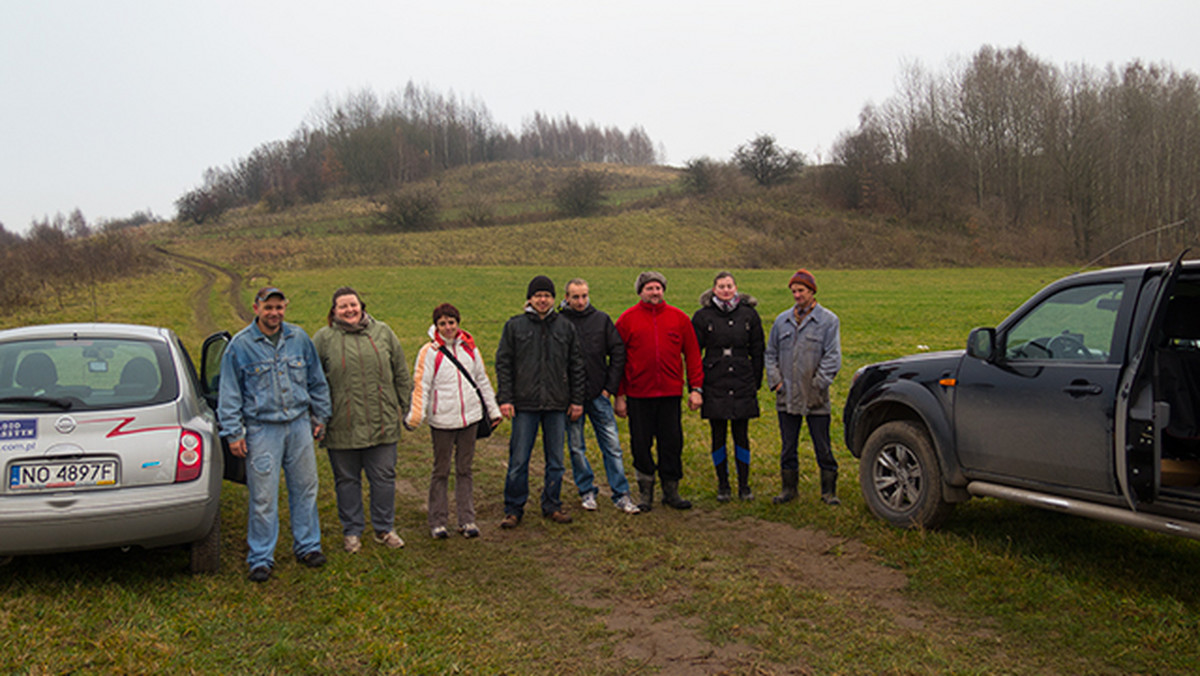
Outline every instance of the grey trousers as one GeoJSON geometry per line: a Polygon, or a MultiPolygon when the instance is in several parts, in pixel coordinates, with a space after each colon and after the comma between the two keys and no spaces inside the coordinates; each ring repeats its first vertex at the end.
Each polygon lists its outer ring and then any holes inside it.
{"type": "Polygon", "coordinates": [[[397,455],[397,443],[388,443],[362,449],[328,449],[329,456],[334,478],[339,518],[344,535],[362,536],[365,529],[363,506],[362,473],[366,473],[370,490],[370,512],[372,527],[377,533],[393,530],[395,511],[395,467],[397,455]]]}
{"type": "Polygon", "coordinates": [[[448,480],[452,454],[455,462],[455,496],[458,525],[462,526],[475,522],[475,512],[473,502],[473,484],[472,467],[476,441],[476,425],[471,425],[465,428],[450,430],[431,428],[434,462],[428,497],[428,523],[430,528],[447,526],[448,516],[448,480]]]}

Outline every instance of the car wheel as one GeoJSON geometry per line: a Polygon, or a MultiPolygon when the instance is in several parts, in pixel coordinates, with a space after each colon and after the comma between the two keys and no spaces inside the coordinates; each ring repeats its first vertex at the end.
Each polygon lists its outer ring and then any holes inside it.
{"type": "Polygon", "coordinates": [[[873,430],[865,445],[860,459],[860,485],[868,506],[875,515],[895,526],[905,528],[936,528],[948,515],[954,506],[943,499],[941,470],[927,433],[918,425],[908,421],[891,421],[873,430]]]}
{"type": "Polygon", "coordinates": [[[220,559],[220,517],[219,512],[214,515],[211,527],[205,536],[190,544],[190,571],[194,574],[214,573],[218,571],[220,559]]]}

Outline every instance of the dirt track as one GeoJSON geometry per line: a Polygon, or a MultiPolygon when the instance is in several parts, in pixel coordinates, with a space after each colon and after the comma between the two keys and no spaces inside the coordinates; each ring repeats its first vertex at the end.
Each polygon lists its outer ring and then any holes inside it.
{"type": "Polygon", "coordinates": [[[197,272],[203,279],[201,286],[192,294],[190,301],[196,324],[203,334],[210,334],[223,328],[214,319],[209,303],[212,290],[217,283],[219,276],[227,279],[226,294],[230,316],[234,321],[234,326],[241,326],[253,319],[253,313],[246,307],[241,298],[242,277],[237,272],[198,258],[168,251],[156,245],[155,250],[171,260],[197,272]]]}

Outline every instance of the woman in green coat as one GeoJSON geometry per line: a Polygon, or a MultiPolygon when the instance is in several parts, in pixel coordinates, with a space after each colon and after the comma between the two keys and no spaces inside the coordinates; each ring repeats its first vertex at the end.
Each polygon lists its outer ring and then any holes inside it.
{"type": "Polygon", "coordinates": [[[396,453],[402,419],[409,409],[412,383],[399,341],[391,328],[367,314],[360,295],[351,287],[343,287],[334,292],[326,326],[317,331],[312,338],[330,386],[333,410],[323,442],[328,451],[335,482],[339,519],[342,525],[345,551],[354,553],[360,550],[365,526],[361,477],[365,472],[370,486],[370,515],[375,541],[389,548],[401,548],[405,543],[394,530],[396,453]]]}

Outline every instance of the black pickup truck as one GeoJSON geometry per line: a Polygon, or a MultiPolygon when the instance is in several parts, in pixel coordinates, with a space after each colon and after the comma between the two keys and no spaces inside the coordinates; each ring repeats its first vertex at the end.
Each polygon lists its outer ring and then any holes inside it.
{"type": "Polygon", "coordinates": [[[867,505],[876,516],[898,527],[935,528],[956,504],[975,496],[988,496],[1200,540],[1200,261],[1183,262],[1183,253],[1174,262],[1120,267],[1073,275],[1054,282],[1028,300],[997,327],[972,329],[965,350],[920,354],[868,365],[856,372],[844,411],[845,444],[860,462],[860,483],[867,505]]]}

